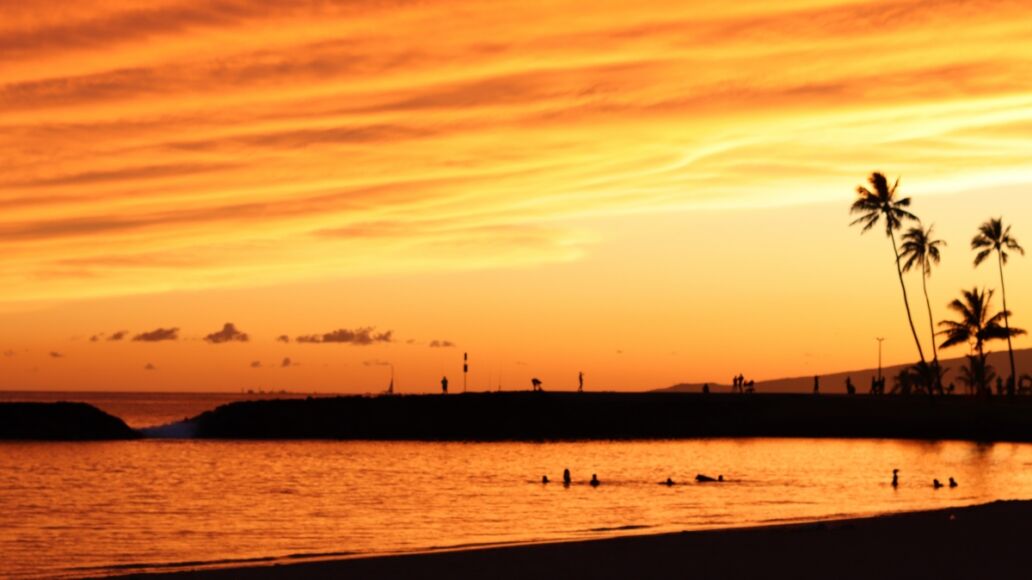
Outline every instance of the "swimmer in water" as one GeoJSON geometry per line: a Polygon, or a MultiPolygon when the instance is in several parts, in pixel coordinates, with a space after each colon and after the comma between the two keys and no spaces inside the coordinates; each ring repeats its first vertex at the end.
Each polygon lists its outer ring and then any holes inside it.
{"type": "Polygon", "coordinates": [[[567,468],[568,469],[564,469],[563,477],[563,481],[565,486],[569,486],[571,483],[571,475],[569,469],[567,468]]]}
{"type": "Polygon", "coordinates": [[[550,481],[547,475],[543,475],[541,481],[542,484],[546,484],[550,483],[550,481]]]}
{"type": "Polygon", "coordinates": [[[592,474],[592,478],[590,482],[591,487],[596,487],[600,485],[600,482],[597,477],[597,474],[592,474]]]}

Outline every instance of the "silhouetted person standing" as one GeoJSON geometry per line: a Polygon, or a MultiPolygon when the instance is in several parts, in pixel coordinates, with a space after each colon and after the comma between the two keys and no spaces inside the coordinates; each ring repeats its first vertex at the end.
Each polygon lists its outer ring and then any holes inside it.
{"type": "Polygon", "coordinates": [[[709,384],[707,383],[703,385],[702,392],[704,394],[709,394],[710,391],[709,384]]]}
{"type": "Polygon", "coordinates": [[[578,392],[583,392],[584,388],[584,373],[581,371],[578,376],[578,392]]]}
{"type": "Polygon", "coordinates": [[[820,389],[820,381],[819,376],[814,375],[814,384],[813,393],[818,396],[820,389]]]}
{"type": "Polygon", "coordinates": [[[897,469],[893,469],[893,474],[892,481],[891,483],[892,487],[897,488],[899,484],[898,479],[898,474],[899,470],[897,469]]]}
{"type": "Polygon", "coordinates": [[[851,377],[847,377],[846,382],[846,390],[848,395],[855,395],[856,391],[855,387],[851,381],[851,377]]]}
{"type": "Polygon", "coordinates": [[[442,377],[441,382],[442,394],[447,394],[448,390],[448,380],[446,376],[442,377]]]}
{"type": "Polygon", "coordinates": [[[542,390],[541,385],[542,385],[542,381],[535,377],[536,378],[532,378],[532,390],[535,391],[540,391],[542,390]]]}

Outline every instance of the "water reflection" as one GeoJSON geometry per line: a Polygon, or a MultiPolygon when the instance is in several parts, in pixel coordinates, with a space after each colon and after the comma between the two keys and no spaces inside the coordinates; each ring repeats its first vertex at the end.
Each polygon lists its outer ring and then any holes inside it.
{"type": "Polygon", "coordinates": [[[1032,446],[1025,444],[928,443],[870,440],[702,440],[698,441],[464,444],[459,443],[146,441],[78,444],[0,444],[0,468],[6,483],[0,490],[0,577],[34,573],[82,575],[82,568],[288,556],[292,554],[393,552],[449,546],[710,528],[971,504],[993,500],[1032,497],[1032,446]],[[725,476],[725,483],[695,484],[697,473],[725,476]],[[947,481],[952,475],[961,486],[933,491],[932,479],[947,481]],[[561,484],[563,469],[569,467],[574,482],[567,489],[561,484]],[[900,487],[891,487],[892,468],[900,468],[900,487]],[[593,472],[603,483],[597,489],[587,485],[593,472]],[[541,485],[544,473],[555,483],[541,485]],[[658,485],[671,477],[675,486],[658,485]]]}

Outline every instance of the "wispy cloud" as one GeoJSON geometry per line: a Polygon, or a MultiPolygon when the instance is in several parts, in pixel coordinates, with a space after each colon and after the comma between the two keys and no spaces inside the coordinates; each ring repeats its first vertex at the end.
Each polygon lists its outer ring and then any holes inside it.
{"type": "Polygon", "coordinates": [[[1027,183],[1028,125],[1032,119],[1032,49],[1026,39],[1032,17],[1022,1],[792,0],[776,3],[708,3],[559,0],[533,4],[508,0],[477,4],[296,1],[259,6],[228,0],[190,0],[145,7],[85,0],[55,12],[44,3],[18,3],[17,16],[0,23],[0,137],[0,237],[6,242],[0,301],[40,300],[288,282],[346,270],[349,275],[507,267],[574,260],[589,252],[596,236],[583,218],[638,212],[801,203],[847,196],[874,159],[883,167],[903,167],[927,193],[949,192],[986,182],[1027,183]]]}
{"type": "Polygon", "coordinates": [[[453,342],[446,340],[435,340],[430,341],[429,346],[431,348],[451,348],[457,346],[453,342]]]}

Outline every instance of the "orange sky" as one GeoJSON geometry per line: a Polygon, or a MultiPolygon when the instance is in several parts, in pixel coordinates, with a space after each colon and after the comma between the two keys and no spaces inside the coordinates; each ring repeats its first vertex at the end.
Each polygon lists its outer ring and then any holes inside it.
{"type": "MultiPolygon", "coordinates": [[[[876,336],[886,336],[886,361],[903,362],[915,358],[887,240],[846,227],[854,189],[872,169],[903,177],[901,189],[950,245],[931,283],[937,317],[962,286],[999,284],[991,267],[973,271],[967,244],[979,221],[1001,213],[1032,247],[1032,16],[1024,2],[791,0],[784,2],[294,2],[270,5],[232,1],[129,2],[86,0],[64,7],[0,1],[0,388],[233,390],[251,388],[365,392],[382,388],[394,363],[400,390],[431,390],[444,372],[460,383],[462,350],[472,354],[471,385],[516,388],[538,375],[548,388],[569,388],[583,369],[590,387],[646,388],[686,381],[725,381],[739,371],[758,379],[873,366],[876,336]],[[296,337],[340,330],[374,343],[298,343],[296,337]],[[250,339],[215,344],[202,340],[231,322],[250,339]],[[130,340],[158,328],[179,328],[176,341],[130,340]]],[[[1007,271],[1014,324],[1030,326],[1032,265],[1018,258],[1007,271]]],[[[926,328],[917,276],[911,278],[918,330],[926,328]]]]}

